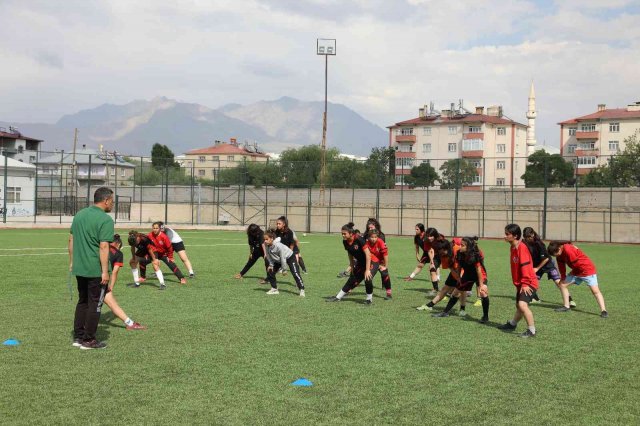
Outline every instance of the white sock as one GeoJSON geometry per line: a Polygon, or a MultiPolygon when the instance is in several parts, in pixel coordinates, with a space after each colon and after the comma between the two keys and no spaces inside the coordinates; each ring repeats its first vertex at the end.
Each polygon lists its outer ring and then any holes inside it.
{"type": "Polygon", "coordinates": [[[135,269],[132,269],[132,272],[134,280],[135,283],[139,283],[139,272],[137,268],[133,268],[135,269]]]}
{"type": "Polygon", "coordinates": [[[336,297],[336,298],[341,299],[347,294],[341,290],[340,290],[336,297]]]}
{"type": "Polygon", "coordinates": [[[194,273],[194,272],[191,268],[189,271],[190,276],[191,275],[195,274],[194,273]]]}
{"type": "Polygon", "coordinates": [[[415,278],[416,274],[412,272],[410,275],[410,278],[415,278]]]}
{"type": "Polygon", "coordinates": [[[161,270],[157,270],[159,271],[156,271],[156,276],[158,279],[161,285],[164,285],[164,279],[163,274],[161,270]]]}
{"type": "Polygon", "coordinates": [[[534,326],[529,326],[528,329],[532,332],[530,333],[536,334],[536,327],[534,326]]]}
{"type": "Polygon", "coordinates": [[[366,296],[366,300],[372,300],[373,298],[373,294],[367,294],[366,296]]]}
{"type": "Polygon", "coordinates": [[[124,320],[125,325],[130,326],[134,324],[134,322],[135,321],[131,320],[128,316],[125,321],[124,320]]]}

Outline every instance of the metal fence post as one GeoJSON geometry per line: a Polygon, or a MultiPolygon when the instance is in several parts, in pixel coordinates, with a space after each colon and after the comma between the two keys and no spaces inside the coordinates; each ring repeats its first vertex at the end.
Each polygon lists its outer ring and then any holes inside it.
{"type": "Polygon", "coordinates": [[[140,160],[141,171],[140,174],[140,191],[139,198],[140,196],[139,203],[139,224],[143,223],[142,222],[143,197],[144,174],[144,165],[143,158],[141,155],[140,160]]]}
{"type": "Polygon", "coordinates": [[[289,187],[287,183],[285,186],[285,216],[288,217],[288,197],[289,187]]]}
{"type": "Polygon", "coordinates": [[[38,207],[38,162],[36,161],[35,181],[34,186],[34,214],[33,223],[37,223],[38,207]]]}
{"type": "MultiPolygon", "coordinates": [[[[609,198],[609,242],[612,242],[612,234],[613,212],[613,178],[611,175],[609,178],[610,183],[609,187],[610,191],[609,198]]],[[[613,154],[610,158],[609,163],[611,168],[613,168],[614,157],[613,154]]]]}
{"type": "MultiPolygon", "coordinates": [[[[60,174],[60,179],[59,196],[62,201],[62,207],[60,210],[59,219],[59,223],[62,223],[62,216],[64,209],[65,205],[65,201],[66,201],[62,195],[62,188],[64,176],[63,177],[64,169],[64,150],[61,151],[60,174]]],[[[90,179],[91,175],[89,173],[89,181],[87,197],[89,201],[90,187],[90,179]]],[[[91,165],[91,155],[90,157],[90,167],[91,165]]]]}
{"type": "Polygon", "coordinates": [[[193,226],[194,222],[194,186],[195,182],[194,169],[194,163],[192,160],[191,165],[191,169],[190,190],[190,195],[191,217],[191,223],[193,226]]]}
{"type": "Polygon", "coordinates": [[[574,241],[578,241],[578,212],[579,196],[578,197],[579,188],[578,190],[579,185],[579,181],[577,171],[577,164],[576,166],[576,170],[575,191],[575,226],[574,237],[574,241]]]}
{"type": "Polygon", "coordinates": [[[482,212],[481,233],[480,231],[481,237],[484,237],[485,223],[485,206],[486,184],[486,175],[487,177],[486,168],[486,158],[483,157],[482,162],[482,174],[483,172],[482,181],[482,212]]]}
{"type": "Polygon", "coordinates": [[[461,186],[460,173],[461,159],[456,160],[456,177],[454,183],[454,201],[453,224],[453,236],[457,235],[457,229],[459,197],[459,187],[461,186]]]}
{"type": "Polygon", "coordinates": [[[164,202],[165,206],[164,219],[164,223],[168,223],[168,211],[169,183],[169,166],[165,164],[165,193],[164,202]]]}
{"type": "Polygon", "coordinates": [[[3,186],[3,223],[6,223],[7,217],[7,203],[8,171],[8,156],[6,152],[4,152],[4,174],[3,179],[4,177],[3,186]]]}
{"type": "Polygon", "coordinates": [[[542,229],[542,238],[546,240],[547,226],[547,218],[548,196],[548,157],[544,164],[544,180],[543,206],[542,229]]]}
{"type": "Polygon", "coordinates": [[[349,221],[353,222],[354,220],[354,210],[355,192],[355,187],[352,187],[352,191],[351,208],[351,220],[349,221]]]}
{"type": "Polygon", "coordinates": [[[399,230],[398,234],[403,236],[403,215],[404,189],[405,183],[404,166],[405,160],[401,158],[401,190],[400,205],[399,230]]]}
{"type": "Polygon", "coordinates": [[[308,193],[307,212],[307,223],[306,232],[310,232],[311,216],[311,192],[312,188],[310,184],[308,187],[308,193]]]}
{"type": "Polygon", "coordinates": [[[514,224],[514,157],[511,157],[511,182],[510,186],[511,192],[511,218],[510,222],[514,224]]]}
{"type": "Polygon", "coordinates": [[[329,205],[327,211],[328,220],[327,221],[327,233],[330,233],[331,231],[331,221],[332,201],[332,187],[330,187],[329,190],[329,205]]]}

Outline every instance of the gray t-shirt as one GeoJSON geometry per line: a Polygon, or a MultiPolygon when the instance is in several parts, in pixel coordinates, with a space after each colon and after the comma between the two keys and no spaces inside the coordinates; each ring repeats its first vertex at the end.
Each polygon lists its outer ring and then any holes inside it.
{"type": "Polygon", "coordinates": [[[266,246],[267,250],[267,259],[271,267],[276,263],[285,264],[288,258],[293,255],[293,252],[290,248],[278,241],[274,241],[271,246],[266,246]]]}

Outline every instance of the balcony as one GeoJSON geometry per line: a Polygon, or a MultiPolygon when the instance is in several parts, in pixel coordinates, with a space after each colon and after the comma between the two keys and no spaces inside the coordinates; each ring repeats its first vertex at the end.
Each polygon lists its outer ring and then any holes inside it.
{"type": "Polygon", "coordinates": [[[577,140],[584,139],[599,139],[599,132],[595,131],[587,132],[577,131],[575,136],[577,140]]]}
{"type": "Polygon", "coordinates": [[[396,159],[401,158],[416,158],[416,153],[414,152],[408,152],[396,151],[395,153],[395,157],[396,159]]]}
{"type": "Polygon", "coordinates": [[[473,133],[464,133],[463,135],[463,139],[465,140],[469,140],[476,139],[483,140],[484,138],[484,133],[479,132],[475,132],[473,133]]]}
{"type": "Polygon", "coordinates": [[[410,143],[416,143],[416,135],[396,135],[395,138],[396,143],[403,143],[401,142],[410,143]]]}
{"type": "Polygon", "coordinates": [[[599,150],[594,148],[595,149],[576,149],[575,152],[575,156],[580,157],[596,157],[600,155],[599,150]]]}
{"type": "Polygon", "coordinates": [[[462,158],[482,158],[485,151],[481,150],[465,150],[463,149],[461,153],[462,158]]]}
{"type": "Polygon", "coordinates": [[[404,168],[397,167],[396,165],[395,171],[395,175],[410,175],[411,173],[411,168],[413,167],[409,167],[405,166],[404,168]]]}

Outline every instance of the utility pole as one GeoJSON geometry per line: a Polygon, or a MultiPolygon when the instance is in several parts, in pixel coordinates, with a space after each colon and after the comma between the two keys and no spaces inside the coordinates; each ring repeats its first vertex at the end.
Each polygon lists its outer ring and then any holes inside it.
{"type": "Polygon", "coordinates": [[[74,210],[74,215],[77,208],[77,173],[76,154],[78,131],[75,127],[74,136],[73,148],[72,159],[72,172],[73,188],[74,210]]]}
{"type": "Polygon", "coordinates": [[[321,160],[320,183],[320,199],[323,206],[325,203],[325,188],[327,172],[326,167],[326,143],[327,121],[327,104],[328,82],[328,55],[336,55],[336,39],[317,39],[317,55],[321,55],[325,57],[325,89],[323,123],[323,132],[321,146],[321,160]]]}

